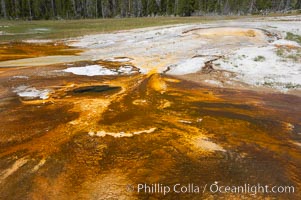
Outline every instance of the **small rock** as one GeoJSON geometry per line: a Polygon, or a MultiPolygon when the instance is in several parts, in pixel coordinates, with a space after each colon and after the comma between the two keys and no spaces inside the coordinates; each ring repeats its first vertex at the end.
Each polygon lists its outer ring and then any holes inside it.
{"type": "Polygon", "coordinates": [[[197,119],[197,122],[202,122],[202,120],[204,119],[201,118],[197,119]]]}

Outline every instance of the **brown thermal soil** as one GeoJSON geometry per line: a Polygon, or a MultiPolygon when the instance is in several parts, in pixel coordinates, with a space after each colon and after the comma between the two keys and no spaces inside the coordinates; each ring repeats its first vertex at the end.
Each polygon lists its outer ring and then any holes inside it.
{"type": "Polygon", "coordinates": [[[43,43],[39,44],[33,43],[25,43],[19,42],[21,43],[8,43],[0,44],[0,61],[16,60],[17,59],[31,58],[43,56],[60,55],[74,55],[75,53],[79,53],[82,51],[81,50],[68,47],[65,44],[61,43],[43,43]]]}
{"type": "MultiPolygon", "coordinates": [[[[300,146],[301,134],[301,98],[293,95],[261,93],[247,90],[221,89],[209,87],[174,77],[156,73],[145,75],[138,74],[118,76],[78,76],[58,71],[66,68],[65,64],[40,67],[5,69],[0,74],[0,199],[157,199],[255,199],[301,199],[301,150],[300,146]],[[128,191],[129,184],[135,187],[140,183],[159,183],[171,186],[177,183],[184,185],[191,183],[199,186],[210,185],[216,181],[221,185],[237,186],[247,184],[253,185],[286,186],[295,186],[295,194],[257,194],[255,197],[249,194],[214,194],[209,192],[208,187],[206,192],[178,194],[172,192],[166,195],[158,194],[138,193],[137,190],[128,191]],[[16,95],[12,89],[22,85],[26,85],[40,89],[52,89],[48,100],[25,100],[16,95]],[[11,78],[23,75],[29,79],[11,78]],[[128,134],[128,137],[117,137],[119,133],[122,136],[128,134]]],[[[108,67],[116,67],[119,63],[102,63],[108,67]]],[[[73,66],[86,64],[80,61],[73,66]]]]}

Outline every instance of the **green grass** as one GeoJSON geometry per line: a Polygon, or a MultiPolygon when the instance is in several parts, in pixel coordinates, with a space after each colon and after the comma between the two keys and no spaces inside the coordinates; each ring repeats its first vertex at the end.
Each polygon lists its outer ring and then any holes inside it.
{"type": "Polygon", "coordinates": [[[217,16],[215,17],[163,17],[141,18],[98,19],[67,20],[61,20],[53,21],[49,20],[33,21],[16,21],[0,20],[0,33],[2,30],[5,34],[0,36],[0,42],[17,41],[28,39],[61,39],[80,36],[90,34],[109,32],[123,30],[127,30],[131,29],[148,27],[166,25],[180,24],[195,23],[203,23],[207,21],[227,19],[233,19],[238,17],[221,17],[217,16]],[[48,31],[42,30],[34,30],[39,28],[48,29],[48,31]]]}
{"type": "Polygon", "coordinates": [[[154,17],[132,18],[97,19],[62,20],[42,20],[38,21],[6,20],[0,20],[0,42],[4,42],[19,41],[29,39],[61,39],[80,36],[90,34],[103,33],[115,31],[156,26],[180,24],[199,23],[204,23],[209,21],[237,19],[244,18],[255,18],[263,16],[230,16],[186,17],[154,17]],[[34,30],[38,28],[43,28],[48,29],[48,31],[34,30]]]}

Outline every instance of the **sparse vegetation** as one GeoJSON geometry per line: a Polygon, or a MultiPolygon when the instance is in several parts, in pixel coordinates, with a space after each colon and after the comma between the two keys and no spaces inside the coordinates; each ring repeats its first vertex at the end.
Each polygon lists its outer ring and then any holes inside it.
{"type": "Polygon", "coordinates": [[[286,57],[296,62],[301,59],[300,58],[301,55],[296,54],[293,54],[289,55],[286,57]]]}
{"type": "Polygon", "coordinates": [[[301,88],[301,85],[299,84],[297,84],[289,83],[285,85],[285,88],[290,89],[292,89],[301,88]]]}
{"type": "MultiPolygon", "coordinates": [[[[290,89],[294,89],[301,88],[301,85],[299,84],[289,83],[283,84],[285,83],[276,82],[266,81],[262,84],[265,86],[273,88],[281,88],[290,89]]],[[[259,83],[258,85],[260,85],[259,83]]]]}
{"type": "Polygon", "coordinates": [[[254,58],[254,61],[258,62],[262,62],[266,60],[267,59],[263,56],[258,56],[254,58]]]}
{"type": "Polygon", "coordinates": [[[276,55],[280,57],[283,57],[285,53],[285,52],[284,48],[278,48],[276,51],[276,55]]]}
{"type": "Polygon", "coordinates": [[[299,35],[294,34],[290,32],[287,32],[286,39],[289,40],[294,41],[300,44],[301,46],[301,36],[299,35]]]}
{"type": "MultiPolygon", "coordinates": [[[[263,84],[264,86],[268,86],[271,87],[274,85],[272,84],[274,83],[270,82],[265,81],[263,84]]],[[[258,85],[260,85],[259,83],[258,85]]]]}
{"type": "Polygon", "coordinates": [[[285,60],[288,59],[292,60],[296,62],[300,61],[301,63],[301,49],[299,48],[293,49],[282,47],[278,47],[276,51],[276,55],[282,58],[284,58],[283,61],[287,61],[285,60]]]}
{"type": "MultiPolygon", "coordinates": [[[[263,86],[266,86],[272,88],[278,88],[293,89],[301,88],[301,85],[299,84],[289,83],[285,83],[287,84],[278,82],[265,81],[263,84],[263,86]]],[[[260,85],[259,82],[258,85],[260,85]]]]}
{"type": "Polygon", "coordinates": [[[247,58],[247,56],[243,54],[244,55],[240,55],[239,54],[238,59],[242,60],[246,58],[247,58]]]}

